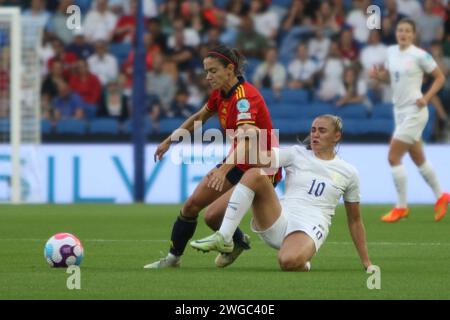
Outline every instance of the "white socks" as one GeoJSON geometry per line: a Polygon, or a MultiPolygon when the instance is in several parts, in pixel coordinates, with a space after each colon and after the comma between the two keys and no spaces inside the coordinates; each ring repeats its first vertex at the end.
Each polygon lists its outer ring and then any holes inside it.
{"type": "Polygon", "coordinates": [[[430,163],[426,161],[419,167],[418,168],[420,173],[424,179],[431,188],[435,195],[436,199],[437,199],[441,196],[442,192],[441,188],[434,170],[430,163]]]}
{"type": "Polygon", "coordinates": [[[242,184],[238,183],[235,188],[230,198],[221,227],[220,226],[219,232],[223,235],[225,242],[231,242],[234,233],[243,218],[245,214],[251,206],[255,195],[254,191],[242,184]]]}
{"type": "Polygon", "coordinates": [[[399,208],[406,208],[407,206],[406,194],[407,192],[407,177],[405,168],[401,163],[400,165],[393,167],[391,167],[391,171],[392,173],[395,186],[397,193],[397,197],[398,201],[396,207],[399,208]]]}

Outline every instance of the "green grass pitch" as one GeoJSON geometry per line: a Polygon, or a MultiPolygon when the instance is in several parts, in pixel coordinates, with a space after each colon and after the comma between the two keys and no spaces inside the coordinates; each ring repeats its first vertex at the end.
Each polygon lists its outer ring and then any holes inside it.
{"type": "MultiPolygon", "coordinates": [[[[383,224],[378,218],[390,207],[363,205],[363,216],[366,227],[369,251],[372,262],[381,267],[381,290],[369,290],[366,285],[369,275],[363,270],[347,229],[345,213],[342,206],[338,208],[328,239],[312,261],[312,271],[308,273],[280,272],[277,262],[277,252],[267,246],[254,234],[250,233],[252,240],[252,249],[244,254],[230,267],[218,270],[214,265],[215,253],[202,254],[188,247],[185,252],[180,269],[144,270],[143,265],[159,258],[167,252],[171,228],[180,206],[130,205],[36,205],[17,206],[1,205],[0,209],[0,299],[262,299],[446,299],[450,298],[450,217],[446,217],[439,223],[434,222],[432,205],[412,206],[409,218],[394,224],[383,224]],[[58,232],[70,232],[80,237],[85,249],[85,256],[81,266],[81,290],[67,290],[66,283],[68,276],[65,269],[53,269],[48,266],[43,256],[44,244],[49,237],[58,232]]],[[[200,218],[194,238],[203,237],[211,233],[200,218]]],[[[245,232],[249,232],[249,214],[241,226],[245,232]]]]}

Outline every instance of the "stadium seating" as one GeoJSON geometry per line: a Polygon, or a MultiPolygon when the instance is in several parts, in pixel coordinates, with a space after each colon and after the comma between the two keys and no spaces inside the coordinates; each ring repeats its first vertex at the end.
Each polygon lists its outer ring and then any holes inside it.
{"type": "Polygon", "coordinates": [[[77,135],[83,135],[87,133],[87,123],[83,120],[69,119],[65,119],[67,120],[61,120],[57,122],[56,127],[55,129],[56,133],[62,134],[77,135]]]}
{"type": "MultiPolygon", "coordinates": [[[[131,134],[132,132],[132,119],[129,119],[122,124],[122,132],[126,134],[131,134]]],[[[151,121],[147,118],[145,118],[144,121],[144,131],[146,135],[150,134],[152,130],[152,126],[151,121]]]]}
{"type": "Polygon", "coordinates": [[[95,119],[90,121],[90,133],[95,134],[106,134],[115,135],[119,134],[119,123],[116,119],[102,118],[104,119],[99,118],[101,119],[95,119]]]}
{"type": "Polygon", "coordinates": [[[10,128],[10,124],[9,119],[3,118],[1,118],[0,121],[0,134],[4,134],[9,132],[10,128]]]}
{"type": "Polygon", "coordinates": [[[368,117],[367,107],[365,105],[361,104],[347,104],[337,108],[336,107],[335,114],[343,118],[350,119],[364,119],[368,117]]]}
{"type": "Polygon", "coordinates": [[[42,119],[41,122],[41,133],[46,135],[52,133],[52,126],[51,122],[47,119],[42,119]]]}
{"type": "Polygon", "coordinates": [[[180,118],[169,118],[165,119],[162,119],[160,122],[160,133],[167,134],[169,134],[179,127],[185,120],[186,119],[180,118]]]}

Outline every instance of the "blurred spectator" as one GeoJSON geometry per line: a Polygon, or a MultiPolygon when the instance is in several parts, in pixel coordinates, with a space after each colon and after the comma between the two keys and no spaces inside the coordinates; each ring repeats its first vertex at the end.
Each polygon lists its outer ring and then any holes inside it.
{"type": "Polygon", "coordinates": [[[241,19],[241,25],[239,29],[240,31],[236,39],[236,46],[245,57],[250,58],[254,58],[263,59],[263,53],[268,46],[268,43],[265,37],[255,31],[252,18],[249,16],[242,16],[241,19]]]}
{"type": "Polygon", "coordinates": [[[187,47],[195,47],[199,45],[201,41],[200,36],[198,31],[191,27],[186,27],[183,19],[179,18],[173,21],[173,33],[169,36],[168,41],[168,45],[169,49],[173,49],[179,45],[177,42],[176,36],[180,37],[181,33],[183,40],[183,45],[187,47]]]}
{"type": "Polygon", "coordinates": [[[367,27],[367,18],[368,18],[366,10],[369,5],[369,0],[357,0],[352,2],[354,7],[354,8],[347,16],[346,23],[352,27],[355,40],[361,43],[366,43],[369,35],[369,31],[370,31],[367,27]]]}
{"type": "Polygon", "coordinates": [[[170,109],[170,105],[175,95],[176,89],[176,85],[173,80],[168,74],[164,72],[164,56],[157,54],[154,58],[154,65],[153,70],[147,73],[147,94],[151,95],[156,96],[155,103],[159,105],[161,110],[163,114],[167,114],[170,109]]]}
{"type": "Polygon", "coordinates": [[[94,52],[94,48],[91,43],[87,43],[82,29],[76,29],[74,32],[74,37],[72,42],[67,46],[66,50],[69,52],[73,52],[77,57],[78,58],[82,59],[86,59],[94,52]]]}
{"type": "Polygon", "coordinates": [[[52,65],[50,72],[44,79],[42,83],[41,90],[42,99],[49,103],[50,103],[53,98],[57,96],[58,92],[58,81],[62,80],[66,80],[63,74],[63,66],[61,61],[56,60],[52,65]]]}
{"type": "Polygon", "coordinates": [[[117,58],[108,52],[107,46],[106,42],[102,41],[98,41],[95,45],[95,52],[88,60],[89,68],[93,74],[95,74],[99,79],[102,85],[105,85],[118,77],[118,63],[117,58]]]}
{"type": "Polygon", "coordinates": [[[330,101],[336,98],[341,91],[340,90],[343,86],[343,74],[345,65],[349,63],[342,58],[337,41],[331,41],[330,47],[329,54],[320,73],[321,78],[319,91],[318,92],[318,98],[323,101],[330,101]]]}
{"type": "Polygon", "coordinates": [[[314,23],[317,27],[321,27],[326,35],[331,36],[339,32],[341,27],[337,20],[334,12],[329,1],[325,0],[320,3],[318,10],[316,10],[315,15],[314,23]]]}
{"type": "Polygon", "coordinates": [[[153,39],[153,43],[159,47],[163,52],[165,55],[167,52],[167,40],[166,35],[163,34],[161,28],[160,20],[157,18],[153,18],[148,21],[147,28],[149,35],[150,33],[153,39]]]}
{"type": "Polygon", "coordinates": [[[297,48],[297,53],[296,58],[289,63],[288,68],[288,72],[289,78],[288,87],[292,89],[302,88],[304,89],[311,90],[314,82],[314,76],[317,70],[317,65],[312,59],[308,57],[307,47],[305,43],[300,43],[297,48]]]}
{"type": "Polygon", "coordinates": [[[189,95],[187,90],[185,89],[179,89],[176,93],[175,100],[172,102],[170,112],[169,110],[168,116],[173,117],[185,118],[187,119],[197,111],[196,108],[188,103],[189,95]]]}
{"type": "Polygon", "coordinates": [[[338,94],[339,98],[336,102],[336,106],[340,107],[346,104],[355,103],[364,103],[368,105],[366,96],[367,90],[366,82],[359,78],[356,69],[353,67],[347,67],[344,71],[343,76],[343,80],[338,94]]]}
{"type": "Polygon", "coordinates": [[[174,46],[169,48],[168,52],[168,56],[172,61],[176,63],[179,71],[183,74],[187,73],[190,69],[191,61],[194,55],[193,49],[185,44],[185,39],[183,31],[184,30],[176,29],[173,36],[174,42],[174,46]]]}
{"type": "Polygon", "coordinates": [[[58,96],[53,100],[54,120],[58,121],[62,119],[82,119],[84,116],[84,105],[82,100],[80,96],[76,93],[72,92],[68,84],[64,80],[60,80],[57,82],[58,90],[58,96]]]}
{"type": "Polygon", "coordinates": [[[423,14],[422,8],[420,3],[416,0],[396,0],[399,13],[411,18],[416,21],[419,21],[423,14]]]}
{"type": "Polygon", "coordinates": [[[136,23],[136,19],[137,5],[136,0],[130,0],[130,11],[128,14],[120,16],[114,29],[113,36],[113,42],[124,42],[131,43],[134,39],[135,35],[136,23]]]}
{"type": "Polygon", "coordinates": [[[68,17],[67,8],[73,4],[73,0],[60,0],[57,11],[53,14],[48,22],[47,31],[52,33],[58,38],[62,40],[64,44],[68,44],[72,41],[73,37],[73,31],[67,28],[67,21],[68,17]]]}
{"type": "Polygon", "coordinates": [[[108,0],[97,0],[96,4],[89,11],[86,16],[84,23],[84,30],[87,41],[92,43],[100,40],[109,41],[111,40],[113,33],[115,27],[117,22],[117,18],[108,8],[108,0]]]}
{"type": "Polygon", "coordinates": [[[320,67],[322,67],[324,62],[328,55],[329,51],[330,44],[331,42],[329,38],[324,37],[323,30],[321,27],[315,29],[314,37],[309,40],[308,45],[308,50],[309,56],[313,58],[317,62],[320,67]]]}
{"type": "Polygon", "coordinates": [[[262,0],[250,0],[250,9],[249,13],[253,20],[254,24],[255,31],[264,36],[268,40],[274,43],[278,34],[278,28],[280,27],[280,23],[278,15],[274,12],[270,10],[268,4],[262,0]]]}
{"type": "Polygon", "coordinates": [[[90,72],[88,64],[86,60],[79,59],[76,64],[74,71],[69,81],[70,88],[75,92],[78,93],[86,104],[97,106],[100,100],[101,92],[102,88],[99,79],[95,75],[90,72]]]}
{"type": "Polygon", "coordinates": [[[268,88],[273,90],[278,96],[284,87],[286,82],[286,69],[282,64],[278,62],[278,55],[277,48],[272,47],[266,50],[264,62],[257,66],[255,73],[253,77],[253,82],[256,88],[268,88]]]}
{"type": "Polygon", "coordinates": [[[227,2],[226,11],[226,28],[235,30],[237,31],[238,30],[240,25],[241,25],[241,17],[247,15],[249,10],[249,5],[243,0],[231,0],[227,2]]]}
{"type": "Polygon", "coordinates": [[[348,29],[343,29],[340,34],[339,41],[340,49],[342,57],[347,59],[351,61],[356,61],[359,57],[359,51],[357,43],[353,39],[353,33],[351,29],[347,28],[348,29]]]}
{"type": "MultiPolygon", "coordinates": [[[[144,45],[146,50],[145,59],[146,66],[146,70],[149,71],[153,68],[153,57],[161,51],[158,45],[154,43],[152,34],[146,33],[144,36],[144,45]]],[[[126,60],[122,66],[123,71],[126,76],[126,88],[131,88],[132,84],[133,73],[134,63],[134,50],[130,51],[126,60]]]]}
{"type": "Polygon", "coordinates": [[[51,119],[53,115],[53,112],[51,104],[53,100],[58,94],[58,81],[65,81],[63,74],[63,67],[61,61],[56,61],[52,64],[52,68],[49,74],[45,77],[41,87],[41,108],[42,118],[51,119]]]}
{"type": "Polygon", "coordinates": [[[387,46],[380,42],[380,31],[375,29],[370,32],[367,46],[362,49],[360,56],[360,62],[362,66],[362,78],[367,82],[369,89],[369,95],[373,103],[377,103],[382,101],[384,97],[388,96],[386,90],[389,90],[389,86],[379,81],[375,81],[369,78],[369,73],[371,69],[375,66],[384,64],[387,58],[387,46]]]}
{"type": "Polygon", "coordinates": [[[207,29],[210,27],[223,27],[225,24],[226,18],[225,11],[224,13],[222,9],[216,7],[214,1],[212,0],[203,0],[202,14],[203,18],[203,19],[206,23],[205,28],[207,29]]]}
{"type": "Polygon", "coordinates": [[[424,0],[424,11],[420,18],[417,21],[417,29],[420,40],[421,46],[426,47],[430,45],[433,40],[443,40],[444,30],[443,19],[432,12],[433,6],[433,0],[424,0]]]}
{"type": "Polygon", "coordinates": [[[282,23],[281,31],[284,33],[289,31],[295,26],[302,26],[311,24],[311,18],[305,14],[305,1],[301,0],[293,0],[285,17],[282,23]]]}
{"type": "Polygon", "coordinates": [[[105,87],[101,100],[100,105],[100,115],[109,117],[116,118],[121,121],[127,120],[129,114],[128,105],[128,98],[124,93],[119,80],[115,79],[108,82],[105,87]]]}
{"type": "Polygon", "coordinates": [[[23,11],[22,16],[27,18],[28,19],[33,21],[33,24],[35,24],[37,29],[43,29],[47,24],[50,19],[51,16],[49,12],[45,10],[45,4],[46,6],[45,0],[31,0],[31,7],[28,9],[23,11]]]}
{"type": "Polygon", "coordinates": [[[77,56],[74,53],[65,51],[64,43],[59,39],[57,38],[52,41],[52,45],[54,56],[48,60],[48,70],[51,70],[53,62],[57,60],[61,62],[63,67],[63,71],[65,79],[69,79],[73,71],[73,68],[77,60],[77,56]]]}

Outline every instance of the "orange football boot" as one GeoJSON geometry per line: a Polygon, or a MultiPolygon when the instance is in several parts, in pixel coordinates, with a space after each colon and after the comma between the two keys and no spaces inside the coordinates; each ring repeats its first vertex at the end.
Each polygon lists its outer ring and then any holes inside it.
{"type": "Polygon", "coordinates": [[[381,217],[381,220],[384,222],[395,222],[403,218],[407,217],[409,213],[409,209],[407,208],[393,208],[390,212],[381,217]]]}
{"type": "Polygon", "coordinates": [[[450,200],[450,193],[443,193],[439,198],[436,203],[434,208],[435,214],[435,221],[440,221],[445,215],[447,210],[448,204],[450,200]]]}

